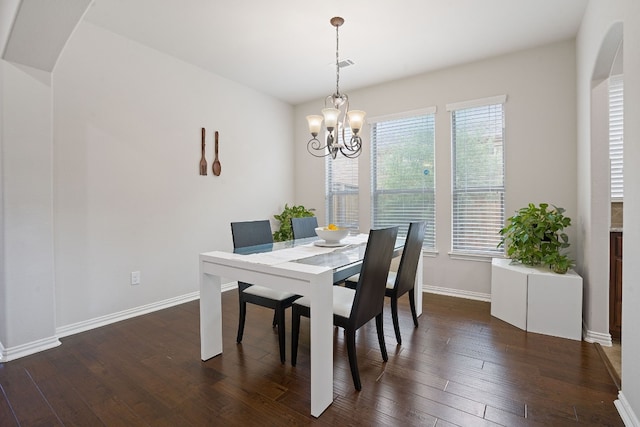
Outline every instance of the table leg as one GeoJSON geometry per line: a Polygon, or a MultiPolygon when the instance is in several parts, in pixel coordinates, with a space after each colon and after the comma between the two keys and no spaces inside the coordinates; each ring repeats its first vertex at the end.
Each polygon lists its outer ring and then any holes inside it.
{"type": "Polygon", "coordinates": [[[201,348],[201,360],[207,360],[217,355],[222,353],[222,327],[221,294],[221,277],[204,273],[201,261],[200,268],[200,326],[201,348]]]}
{"type": "Polygon", "coordinates": [[[333,401],[333,282],[333,273],[329,271],[321,275],[310,284],[310,298],[311,302],[310,313],[311,371],[311,415],[318,418],[322,413],[333,401]]]}

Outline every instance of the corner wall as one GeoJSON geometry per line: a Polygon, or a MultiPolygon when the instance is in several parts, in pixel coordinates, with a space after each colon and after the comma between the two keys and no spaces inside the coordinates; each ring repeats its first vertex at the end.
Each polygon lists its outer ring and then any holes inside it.
{"type": "MultiPolygon", "coordinates": [[[[640,223],[631,219],[640,217],[640,170],[632,166],[640,162],[640,123],[637,119],[640,115],[640,3],[634,0],[619,0],[601,1],[591,0],[585,13],[576,42],[577,49],[578,155],[578,206],[580,222],[578,239],[585,243],[579,254],[583,263],[593,263],[599,248],[593,248],[603,231],[596,214],[592,210],[593,203],[608,203],[608,201],[593,199],[599,196],[593,192],[593,186],[598,184],[593,167],[594,144],[598,142],[592,133],[591,116],[593,88],[600,76],[599,55],[610,31],[614,26],[623,23],[624,56],[624,187],[625,196],[624,211],[624,252],[622,327],[622,389],[615,404],[627,426],[640,426],[640,347],[640,336],[634,331],[640,321],[640,285],[637,279],[640,275],[640,265],[634,261],[640,258],[640,223]]],[[[602,313],[604,301],[601,293],[590,298],[585,307],[587,327],[596,328],[596,312],[602,313]]],[[[597,275],[589,271],[585,275],[585,285],[592,294],[594,289],[601,289],[605,285],[597,282],[605,279],[602,274],[597,275]]]]}
{"type": "Polygon", "coordinates": [[[3,357],[8,360],[59,345],[55,332],[54,276],[52,178],[52,94],[50,73],[25,66],[16,65],[2,60],[0,66],[2,70],[2,168],[2,236],[3,250],[2,301],[3,307],[0,329],[3,357]]]}

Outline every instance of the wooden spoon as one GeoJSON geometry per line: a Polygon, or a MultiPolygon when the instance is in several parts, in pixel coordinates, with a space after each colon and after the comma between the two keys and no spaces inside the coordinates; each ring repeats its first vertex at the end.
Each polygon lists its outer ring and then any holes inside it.
{"type": "Polygon", "coordinates": [[[214,147],[215,156],[214,161],[212,166],[213,174],[218,177],[221,173],[221,164],[218,157],[218,131],[215,131],[215,149],[214,147]]]}
{"type": "Polygon", "coordinates": [[[200,175],[207,175],[207,162],[205,158],[205,128],[202,128],[201,133],[202,133],[201,150],[201,158],[199,168],[200,166],[200,175]]]}

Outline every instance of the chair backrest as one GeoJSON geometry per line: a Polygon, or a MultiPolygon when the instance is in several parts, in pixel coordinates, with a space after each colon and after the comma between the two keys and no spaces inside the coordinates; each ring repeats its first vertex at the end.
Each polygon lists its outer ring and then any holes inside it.
{"type": "Polygon", "coordinates": [[[424,238],[426,222],[411,222],[408,231],[403,251],[398,268],[395,284],[395,291],[398,296],[402,295],[414,287],[418,264],[424,238]]]}
{"type": "Polygon", "coordinates": [[[315,228],[318,227],[317,217],[313,216],[311,217],[291,218],[291,224],[293,236],[294,239],[298,239],[316,236],[315,228]]]}
{"type": "Polygon", "coordinates": [[[349,320],[351,326],[357,329],[382,312],[384,304],[386,282],[393,254],[398,231],[398,227],[392,227],[384,229],[371,230],[369,236],[362,265],[359,279],[349,320]]]}
{"type": "Polygon", "coordinates": [[[269,220],[259,220],[255,221],[235,222],[231,223],[232,236],[234,248],[239,248],[263,244],[273,243],[273,237],[269,220]]]}

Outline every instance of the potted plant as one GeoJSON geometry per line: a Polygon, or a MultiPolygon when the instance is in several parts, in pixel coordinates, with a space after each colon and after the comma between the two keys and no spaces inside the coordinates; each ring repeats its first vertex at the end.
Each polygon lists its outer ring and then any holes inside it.
{"type": "Polygon", "coordinates": [[[308,209],[301,205],[289,207],[286,203],[283,211],[278,215],[274,215],[274,218],[280,222],[280,226],[279,230],[273,233],[273,238],[275,242],[291,240],[293,239],[293,233],[291,227],[291,218],[308,217],[314,216],[314,209],[308,209]]]}
{"type": "Polygon", "coordinates": [[[536,206],[530,202],[527,207],[522,208],[507,220],[507,225],[499,231],[502,238],[497,247],[505,247],[507,257],[526,265],[532,266],[545,265],[558,273],[563,274],[574,265],[572,260],[561,252],[570,246],[567,235],[563,230],[571,224],[571,218],[564,216],[565,209],[554,206],[550,209],[548,204],[542,203],[536,206]]]}
{"type": "Polygon", "coordinates": [[[567,256],[558,252],[551,253],[545,256],[543,263],[547,265],[556,273],[561,274],[565,274],[568,270],[574,266],[574,262],[567,256]]]}

